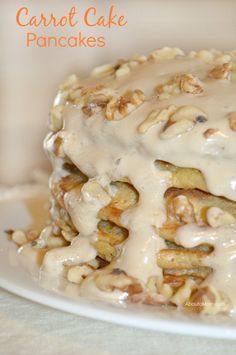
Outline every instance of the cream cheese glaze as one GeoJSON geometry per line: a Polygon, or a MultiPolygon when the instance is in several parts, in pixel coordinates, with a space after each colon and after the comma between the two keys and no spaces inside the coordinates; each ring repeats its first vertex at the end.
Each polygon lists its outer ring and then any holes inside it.
{"type": "MultiPolygon", "coordinates": [[[[97,212],[110,201],[110,182],[128,179],[139,193],[138,204],[124,212],[121,218],[122,225],[129,230],[129,236],[113,265],[145,284],[150,276],[162,276],[162,270],[156,265],[157,252],[165,247],[165,241],[158,236],[157,228],[161,226],[166,218],[164,199],[164,193],[171,184],[171,176],[170,172],[160,170],[155,164],[155,160],[163,160],[180,167],[189,167],[199,169],[204,175],[208,189],[212,194],[236,201],[236,132],[230,128],[227,116],[236,110],[236,76],[233,68],[228,79],[217,80],[209,76],[209,72],[217,63],[207,63],[196,57],[179,56],[167,60],[149,60],[132,68],[128,74],[121,77],[108,76],[79,80],[79,84],[84,87],[92,87],[100,84],[112,89],[115,97],[121,96],[128,90],[142,90],[145,96],[144,102],[122,119],[109,121],[105,117],[103,109],[98,110],[89,117],[83,112],[83,102],[72,103],[66,99],[66,89],[58,94],[55,105],[63,105],[63,127],[58,133],[49,135],[45,141],[45,146],[53,165],[52,181],[56,180],[65,173],[62,168],[63,158],[55,157],[52,151],[53,143],[58,135],[62,140],[61,151],[89,178],[83,189],[93,182],[98,184],[103,190],[102,194],[90,196],[90,192],[78,198],[73,195],[73,191],[66,194],[64,199],[67,210],[80,234],[70,247],[53,250],[46,254],[43,265],[43,271],[59,275],[63,270],[63,265],[70,263],[81,263],[96,255],[96,251],[89,242],[96,239],[97,212]],[[165,109],[170,105],[175,105],[177,109],[184,106],[192,106],[199,109],[206,114],[206,119],[171,137],[162,137],[161,133],[167,123],[160,121],[141,134],[137,129],[151,111],[165,109]],[[200,80],[202,92],[195,94],[184,92],[174,94],[164,99],[158,99],[154,89],[159,85],[164,84],[177,75],[191,74],[200,80]]],[[[203,229],[195,225],[182,227],[175,241],[187,248],[208,242],[215,247],[215,252],[205,261],[215,269],[213,275],[205,282],[225,291],[236,307],[236,279],[233,275],[236,251],[236,224],[215,229],[210,227],[203,229]]],[[[81,289],[83,294],[95,293],[95,285],[91,286],[92,278],[90,276],[81,289]]],[[[235,67],[235,53],[228,56],[235,67]]],[[[103,296],[99,290],[98,295],[103,296]]]]}
{"type": "Polygon", "coordinates": [[[176,242],[187,248],[192,248],[204,243],[208,243],[214,247],[214,251],[204,259],[204,265],[212,267],[214,271],[202,285],[211,285],[214,289],[219,290],[226,294],[233,305],[233,308],[236,309],[236,282],[235,278],[236,258],[236,224],[226,225],[217,228],[205,227],[201,227],[189,224],[179,228],[176,234],[176,242]]]}

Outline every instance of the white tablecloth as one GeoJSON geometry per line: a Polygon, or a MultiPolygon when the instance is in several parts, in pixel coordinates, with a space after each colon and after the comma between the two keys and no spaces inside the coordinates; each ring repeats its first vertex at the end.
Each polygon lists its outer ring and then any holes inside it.
{"type": "Polygon", "coordinates": [[[177,355],[192,354],[197,355],[212,354],[216,355],[229,354],[236,354],[236,342],[232,341],[211,339],[176,335],[130,328],[93,320],[69,314],[36,304],[0,289],[0,355],[24,355],[51,354],[62,355],[66,354],[73,355],[122,355],[126,354],[131,355],[158,355],[179,354],[177,355]]]}

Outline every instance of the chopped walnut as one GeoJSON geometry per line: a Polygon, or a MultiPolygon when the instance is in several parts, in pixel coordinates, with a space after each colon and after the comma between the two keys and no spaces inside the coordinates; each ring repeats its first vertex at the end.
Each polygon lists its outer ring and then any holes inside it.
{"type": "Polygon", "coordinates": [[[183,75],[178,75],[174,76],[164,84],[158,85],[155,90],[157,94],[159,99],[167,99],[172,95],[176,95],[181,93],[182,92],[190,94],[199,94],[203,92],[203,88],[201,83],[199,79],[191,74],[181,74],[183,75]]]}
{"type": "Polygon", "coordinates": [[[95,96],[85,104],[82,108],[83,113],[87,116],[89,117],[105,108],[110,98],[102,94],[99,94],[95,96]]]}
{"type": "Polygon", "coordinates": [[[195,53],[195,57],[201,60],[206,63],[212,63],[214,59],[215,56],[214,55],[212,51],[206,50],[202,50],[195,53]]]}
{"type": "Polygon", "coordinates": [[[30,230],[26,231],[26,237],[28,241],[32,241],[31,242],[36,240],[39,236],[39,232],[35,230],[30,230]]]}
{"type": "Polygon", "coordinates": [[[229,54],[222,54],[218,55],[215,59],[215,64],[219,65],[227,63],[230,63],[232,60],[232,56],[229,54]]]}
{"type": "Polygon", "coordinates": [[[198,123],[203,123],[207,121],[207,118],[205,112],[194,106],[187,105],[185,106],[180,106],[174,113],[170,115],[170,117],[164,126],[162,131],[160,135],[160,137],[165,139],[172,138],[186,132],[190,130],[198,123]]]}
{"type": "Polygon", "coordinates": [[[53,151],[56,156],[63,158],[65,157],[65,154],[62,148],[62,145],[63,141],[62,137],[58,136],[57,136],[54,141],[53,146],[53,151]]]}
{"type": "Polygon", "coordinates": [[[134,278],[126,275],[127,274],[121,273],[117,274],[109,273],[101,273],[103,272],[99,273],[95,279],[95,282],[98,288],[103,291],[107,292],[111,292],[115,289],[128,293],[128,295],[133,295],[133,294],[142,292],[142,288],[138,281],[134,278]]]}
{"type": "Polygon", "coordinates": [[[167,300],[172,296],[173,292],[173,291],[170,285],[166,284],[163,282],[163,278],[156,276],[152,276],[148,278],[147,285],[146,285],[149,292],[150,292],[153,294],[155,293],[163,296],[167,300]]]}
{"type": "Polygon", "coordinates": [[[102,85],[95,85],[97,86],[87,87],[81,87],[78,89],[73,93],[69,95],[69,100],[73,103],[82,105],[82,110],[85,115],[89,117],[96,113],[97,113],[105,109],[108,103],[115,95],[116,94],[114,90],[110,88],[105,87],[102,85]]]}
{"type": "Polygon", "coordinates": [[[166,121],[173,112],[175,112],[177,106],[171,105],[164,109],[163,109],[160,111],[159,112],[154,110],[150,112],[146,118],[138,127],[138,132],[141,133],[146,133],[148,129],[159,122],[166,121]]]}
{"type": "Polygon", "coordinates": [[[71,267],[68,271],[67,277],[70,282],[78,284],[81,284],[84,279],[90,274],[94,271],[93,268],[88,265],[78,265],[71,267]]]}
{"type": "Polygon", "coordinates": [[[210,137],[214,135],[219,132],[219,130],[214,128],[210,128],[206,130],[206,132],[205,130],[203,134],[204,138],[208,139],[210,137]]]}
{"type": "Polygon", "coordinates": [[[129,58],[129,63],[133,62],[137,62],[141,64],[145,63],[146,61],[147,63],[147,57],[145,55],[141,55],[137,54],[129,58]]]}
{"type": "Polygon", "coordinates": [[[184,284],[184,285],[180,287],[171,299],[171,303],[172,302],[177,305],[181,305],[185,304],[188,299],[189,301],[189,297],[190,297],[192,292],[196,289],[196,283],[191,279],[187,279],[184,284]]]}
{"type": "Polygon", "coordinates": [[[184,120],[176,121],[168,120],[166,125],[165,125],[163,130],[160,135],[160,138],[165,139],[173,138],[190,130],[194,127],[194,122],[191,121],[187,119],[182,119],[184,120]]]}
{"type": "Polygon", "coordinates": [[[96,67],[92,70],[91,75],[93,77],[101,77],[108,76],[114,74],[115,70],[115,66],[112,64],[103,64],[103,65],[96,67]]]}
{"type": "Polygon", "coordinates": [[[29,242],[33,242],[38,238],[39,234],[36,230],[33,230],[31,229],[27,231],[19,230],[9,230],[5,231],[9,236],[9,238],[13,241],[19,246],[29,242]]]}
{"type": "Polygon", "coordinates": [[[180,76],[180,90],[183,92],[193,94],[199,94],[203,92],[203,90],[202,85],[200,81],[197,77],[190,74],[185,74],[180,76]]]}
{"type": "Polygon", "coordinates": [[[78,233],[77,231],[74,231],[72,227],[66,223],[64,219],[60,218],[59,218],[54,221],[56,227],[57,226],[59,228],[60,232],[65,240],[69,242],[71,242],[78,233]]]}
{"type": "Polygon", "coordinates": [[[171,120],[176,122],[184,119],[187,119],[194,122],[195,123],[203,123],[207,121],[207,116],[205,112],[198,108],[199,107],[188,105],[184,105],[186,106],[181,106],[172,113],[170,117],[171,120]]]}
{"type": "Polygon", "coordinates": [[[228,298],[222,293],[217,291],[212,287],[208,286],[204,286],[196,290],[191,296],[185,303],[185,309],[193,313],[209,314],[214,315],[216,314],[228,312],[232,306],[228,298]]]}
{"type": "Polygon", "coordinates": [[[140,106],[143,102],[145,98],[144,93],[140,90],[139,89],[132,91],[130,90],[120,97],[111,99],[106,108],[105,113],[105,117],[109,120],[120,120],[124,118],[130,113],[140,106]]]}
{"type": "Polygon", "coordinates": [[[184,56],[184,52],[181,49],[177,48],[163,47],[165,48],[161,48],[157,49],[150,54],[150,59],[157,60],[164,60],[173,59],[177,57],[178,56],[184,56]]]}
{"type": "Polygon", "coordinates": [[[180,93],[180,85],[179,76],[175,76],[166,82],[166,83],[158,85],[155,89],[155,91],[157,95],[160,100],[167,99],[172,95],[176,95],[180,93]]]}
{"type": "Polygon", "coordinates": [[[16,244],[20,246],[28,242],[27,237],[25,232],[21,230],[17,230],[15,231],[11,234],[11,238],[16,244]]]}
{"type": "Polygon", "coordinates": [[[131,69],[131,68],[136,67],[140,64],[145,62],[146,60],[147,62],[147,58],[144,56],[136,55],[138,56],[131,57],[128,61],[122,59],[118,60],[116,64],[107,64],[94,68],[91,74],[92,77],[104,77],[115,74],[115,77],[119,78],[124,76],[130,73],[131,69]]]}
{"type": "Polygon", "coordinates": [[[223,63],[225,64],[215,66],[209,73],[209,77],[219,80],[222,79],[226,80],[230,78],[230,71],[232,66],[231,63],[223,63]]]}
{"type": "Polygon", "coordinates": [[[130,67],[126,62],[125,64],[123,64],[116,70],[115,75],[118,78],[125,76],[131,72],[130,67]]]}

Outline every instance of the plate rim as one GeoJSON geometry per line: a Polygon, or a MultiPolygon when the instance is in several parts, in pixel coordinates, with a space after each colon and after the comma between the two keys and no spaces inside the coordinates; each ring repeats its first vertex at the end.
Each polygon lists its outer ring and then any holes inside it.
{"type": "MultiPolygon", "coordinates": [[[[111,310],[107,310],[100,308],[94,304],[89,305],[82,299],[78,298],[77,302],[65,296],[41,289],[36,293],[29,289],[14,285],[0,278],[0,287],[15,295],[19,296],[32,302],[40,304],[57,310],[84,317],[109,323],[149,330],[182,335],[197,336],[208,338],[227,339],[236,340],[236,327],[224,327],[220,324],[209,324],[201,322],[196,323],[191,321],[185,322],[182,320],[158,319],[151,319],[146,316],[135,314],[131,316],[130,313],[125,314],[123,308],[118,308],[111,310]],[[71,305],[77,306],[72,310],[71,305]],[[119,310],[123,310],[122,314],[119,314],[119,310]]],[[[107,306],[105,302],[103,306],[107,306]]],[[[28,279],[33,282],[31,278],[28,279]]]]}

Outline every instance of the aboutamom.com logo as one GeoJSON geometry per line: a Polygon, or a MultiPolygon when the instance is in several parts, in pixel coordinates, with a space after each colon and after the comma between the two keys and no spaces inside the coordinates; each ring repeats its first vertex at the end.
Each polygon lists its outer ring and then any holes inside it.
{"type": "Polygon", "coordinates": [[[221,308],[225,307],[225,303],[223,302],[214,302],[198,301],[200,302],[187,301],[185,304],[185,306],[190,307],[198,307],[205,308],[214,307],[221,308]]]}

